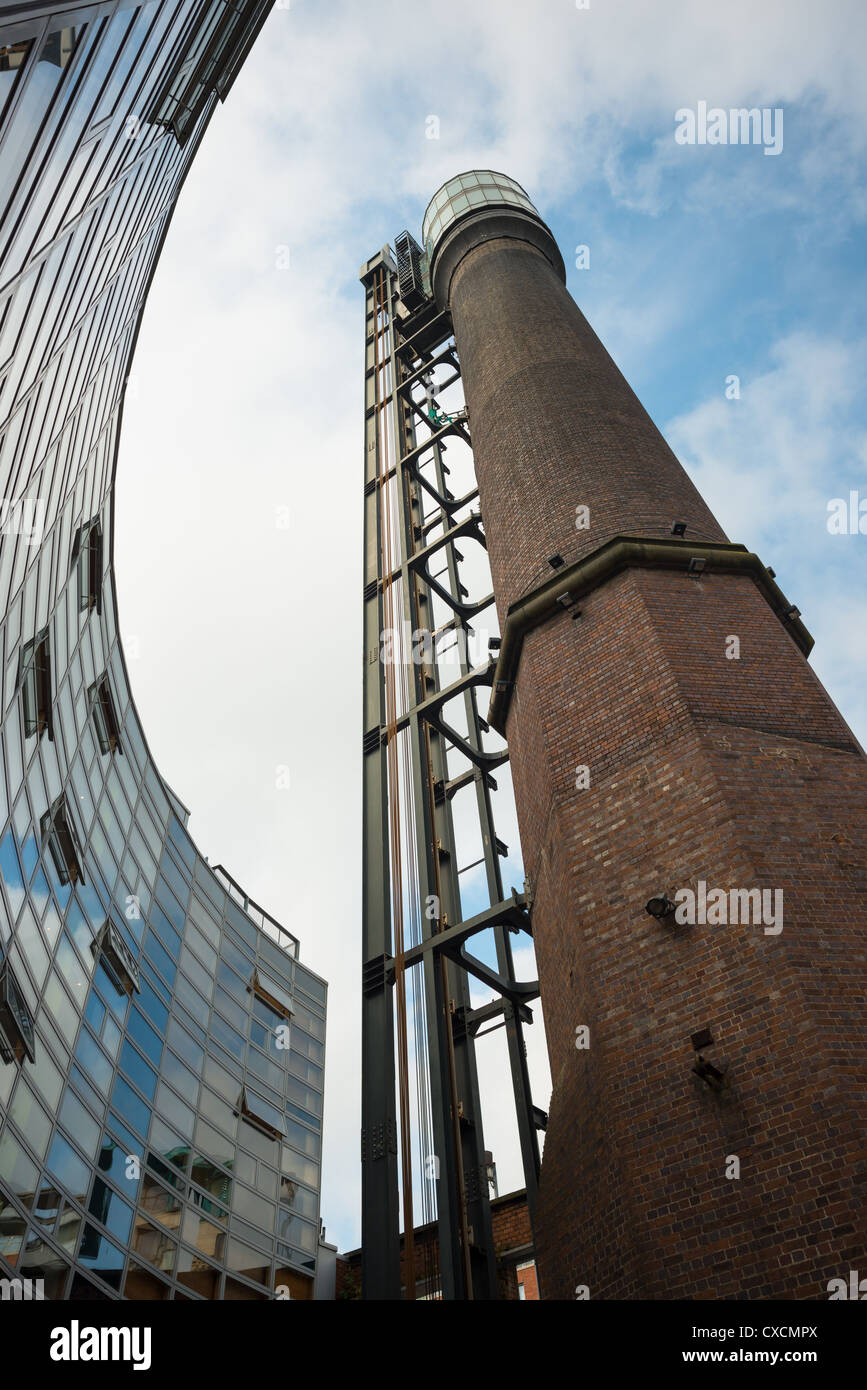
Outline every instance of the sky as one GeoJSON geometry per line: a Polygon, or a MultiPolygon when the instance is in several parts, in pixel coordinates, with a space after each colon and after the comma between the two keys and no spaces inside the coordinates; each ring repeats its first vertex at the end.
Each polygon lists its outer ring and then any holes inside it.
{"type": "MultiPolygon", "coordinates": [[[[120,621],[133,691],[158,768],[187,807],[196,844],[301,939],[301,959],[329,981],[322,1216],[330,1239],[346,1250],[359,1244],[361,753],[361,548],[363,457],[363,262],[406,227],[419,239],[424,206],[444,180],[468,168],[495,168],[518,179],[550,225],[565,256],[569,289],[731,537],[759,553],[815,638],[813,665],[862,743],[867,743],[865,580],[867,491],[865,180],[867,11],[859,0],[726,4],[485,0],[346,3],[287,0],[271,14],[224,106],[218,108],[183,190],[147,305],[132,372],[118,463],[116,561],[120,621]],[[702,102],[709,108],[767,107],[783,145],[679,143],[675,133],[702,102]],[[829,531],[829,502],[857,493],[854,535],[829,531]]],[[[499,1034],[480,1046],[486,1142],[495,1152],[501,1193],[522,1185],[499,1034]]],[[[527,1030],[535,1101],[545,1108],[549,1089],[542,1027],[527,1030]]],[[[505,809],[508,890],[520,865],[512,813],[505,809]]],[[[519,975],[532,973],[532,951],[522,953],[519,975]]]]}

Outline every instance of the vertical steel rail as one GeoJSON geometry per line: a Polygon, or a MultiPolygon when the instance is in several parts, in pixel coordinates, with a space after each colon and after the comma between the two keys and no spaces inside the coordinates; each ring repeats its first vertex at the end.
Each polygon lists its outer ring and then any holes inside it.
{"type": "MultiPolygon", "coordinates": [[[[440,989],[445,1001],[445,1041],[454,1152],[460,1156],[456,1163],[460,1224],[460,1263],[464,1298],[488,1300],[496,1298],[498,1290],[474,1040],[462,1025],[470,1006],[469,984],[465,972],[443,958],[439,960],[440,989]]],[[[429,936],[460,920],[461,910],[456,844],[449,801],[435,796],[435,787],[444,786],[448,773],[445,749],[439,731],[426,725],[423,729],[413,717],[426,774],[423,792],[427,800],[425,836],[431,852],[432,892],[440,907],[436,917],[422,919],[429,936]]],[[[410,596],[414,631],[431,627],[433,598],[429,588],[404,565],[404,576],[410,596]]],[[[406,478],[409,514],[407,558],[416,550],[416,538],[423,535],[423,519],[418,487],[406,478]]],[[[418,703],[440,687],[436,660],[416,663],[416,696],[418,703]]],[[[412,409],[406,400],[401,401],[405,454],[417,445],[412,409]]],[[[404,359],[396,354],[396,388],[411,374],[404,359]]],[[[451,594],[459,593],[456,579],[451,594]]],[[[440,1226],[444,1218],[440,1209],[440,1226]]]]}
{"type": "MultiPolygon", "coordinates": [[[[520,1146],[530,1221],[534,1223],[541,1160],[530,1085],[522,1021],[514,1003],[503,999],[503,1011],[520,1146]]],[[[491,797],[492,777],[485,769],[475,766],[474,783],[483,850],[488,896],[492,905],[503,900],[503,885],[491,797]]],[[[476,689],[470,688],[463,693],[469,745],[478,752],[483,748],[481,720],[478,711],[476,689]]],[[[515,976],[509,932],[500,925],[493,928],[498,967],[501,974],[510,979],[515,976]]],[[[453,545],[444,547],[449,591],[455,596],[460,592],[459,568],[453,545]]],[[[436,490],[445,497],[447,489],[440,440],[432,446],[436,490]]],[[[459,672],[464,675],[470,668],[467,644],[459,653],[459,672]]],[[[453,527],[452,517],[444,510],[438,515],[446,532],[453,527]]],[[[468,625],[465,620],[456,617],[454,630],[463,632],[468,642],[468,625]]],[[[467,994],[466,1015],[471,1014],[465,974],[462,981],[467,994]]],[[[485,1182],[484,1157],[481,1153],[482,1175],[485,1182]]],[[[420,353],[420,360],[431,355],[420,353]]],[[[441,773],[444,788],[446,773],[441,773]]],[[[449,916],[449,922],[460,920],[449,916]]]]}
{"type": "MultiPolygon", "coordinates": [[[[468,1241],[463,1169],[460,1160],[460,1140],[447,976],[434,952],[428,952],[422,968],[428,1031],[428,1062],[436,1183],[441,1298],[450,1300],[466,1298],[470,1290],[466,1266],[468,1241]]],[[[412,767],[412,795],[415,812],[420,908],[440,893],[438,853],[432,817],[432,784],[427,745],[428,731],[416,711],[424,696],[424,671],[414,659],[412,641],[401,646],[409,701],[409,733],[412,767]]],[[[419,613],[418,587],[407,563],[416,546],[413,488],[402,461],[415,442],[411,409],[398,389],[406,374],[406,365],[397,353],[397,331],[390,336],[393,428],[396,451],[395,483],[401,529],[400,577],[404,617],[412,634],[422,626],[419,613]]],[[[439,927],[438,921],[431,921],[421,911],[422,930],[429,934],[439,927]]],[[[389,284],[391,323],[396,330],[394,307],[396,283],[389,284]]]]}
{"type": "Polygon", "coordinates": [[[365,282],[364,596],[362,942],[362,1293],[365,1300],[399,1299],[401,1288],[394,1032],[394,995],[388,980],[388,965],[392,957],[387,755],[382,733],[386,723],[385,691],[379,642],[382,625],[382,598],[379,578],[382,537],[378,482],[380,466],[375,373],[376,336],[380,329],[376,304],[374,267],[365,282]]]}

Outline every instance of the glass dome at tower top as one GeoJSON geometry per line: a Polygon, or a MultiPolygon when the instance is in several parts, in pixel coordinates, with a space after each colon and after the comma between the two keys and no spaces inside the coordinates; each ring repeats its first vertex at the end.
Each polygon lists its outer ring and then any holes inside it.
{"type": "Polygon", "coordinates": [[[458,175],[447,181],[436,193],[426,209],[422,226],[423,244],[430,260],[435,246],[446,229],[465,215],[483,208],[509,206],[519,208],[538,217],[538,213],[524,189],[513,179],[503,174],[488,170],[475,170],[458,175]]]}

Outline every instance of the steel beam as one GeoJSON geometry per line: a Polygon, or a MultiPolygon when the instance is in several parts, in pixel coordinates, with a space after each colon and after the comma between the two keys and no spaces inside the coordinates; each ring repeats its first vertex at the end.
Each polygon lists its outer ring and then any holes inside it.
{"type": "MultiPolygon", "coordinates": [[[[409,780],[401,795],[409,797],[416,830],[413,892],[420,907],[433,902],[436,910],[419,914],[421,936],[405,946],[401,968],[416,981],[422,977],[427,1034],[427,1062],[436,1180],[440,1294],[443,1298],[497,1298],[498,1290],[474,1040],[485,1019],[501,1018],[506,1027],[528,1196],[533,1211],[538,1157],[521,1028],[533,1019],[525,1001],[538,996],[538,984],[514,979],[509,938],[517,930],[532,934],[528,907],[522,895],[504,901],[498,856],[506,851],[495,832],[490,793],[497,788],[490,771],[508,760],[508,750],[486,750],[481,735],[489,729],[477,710],[477,688],[492,685],[495,662],[471,669],[463,646],[458,679],[440,689],[436,645],[431,662],[415,660],[407,644],[394,643],[409,704],[398,712],[391,736],[408,742],[409,780]],[[460,884],[451,802],[459,789],[474,785],[490,908],[462,922],[460,884]],[[467,953],[466,942],[486,929],[493,931],[497,956],[496,970],[467,953]],[[470,1006],[469,975],[496,991],[498,999],[477,1011],[470,1006]],[[455,698],[463,701],[469,734],[465,737],[444,720],[443,708],[455,698]],[[470,772],[449,776],[448,752],[452,749],[471,762],[470,772]]],[[[453,514],[477,499],[477,488],[457,499],[448,490],[442,441],[455,435],[471,446],[470,431],[462,419],[438,426],[425,418],[421,381],[437,366],[451,369],[437,391],[459,380],[460,367],[447,314],[434,313],[429,302],[410,315],[399,305],[396,270],[388,247],[361,268],[366,297],[365,560],[363,988],[362,1018],[363,1292],[365,1298],[399,1298],[400,1279],[394,1026],[395,949],[390,907],[389,798],[384,671],[381,646],[383,580],[400,594],[399,613],[411,631],[430,630],[435,596],[455,615],[436,634],[452,627],[460,639],[470,635],[469,619],[492,605],[493,595],[464,603],[456,541],[465,536],[486,544],[478,511],[455,524],[453,514]],[[382,573],[382,478],[391,489],[400,557],[387,576],[382,573]],[[375,379],[373,285],[379,280],[384,290],[383,344],[389,357],[385,385],[375,379]],[[391,456],[386,469],[376,420],[386,420],[391,456]],[[417,419],[431,431],[429,439],[417,440],[417,419]],[[423,495],[433,500],[436,512],[424,516],[423,495]],[[442,554],[446,565],[431,575],[431,561],[442,554]],[[443,535],[419,544],[439,524],[443,535]]]]}

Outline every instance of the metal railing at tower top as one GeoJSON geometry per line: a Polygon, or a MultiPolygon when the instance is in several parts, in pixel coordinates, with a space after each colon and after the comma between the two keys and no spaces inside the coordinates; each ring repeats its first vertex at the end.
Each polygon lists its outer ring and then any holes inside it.
{"type": "Polygon", "coordinates": [[[423,250],[407,232],[397,239],[398,262],[387,247],[361,269],[366,298],[365,366],[364,591],[362,1135],[362,1273],[364,1298],[434,1297],[491,1299],[498,1297],[476,1042],[483,1032],[505,1029],[525,1183],[532,1217],[539,1171],[538,1131],[545,1117],[532,1105],[523,1032],[539,985],[515,979],[511,934],[531,931],[530,906],[524,893],[504,894],[501,860],[509,854],[494,825],[494,801],[504,796],[493,773],[508,766],[508,751],[479,712],[477,696],[493,679],[496,619],[486,571],[484,530],[474,479],[460,496],[450,488],[459,469],[445,460],[448,447],[464,452],[463,471],[471,465],[471,436],[460,392],[460,368],[449,318],[432,303],[423,250]],[[413,1269],[412,1213],[420,1204],[424,1221],[438,1221],[438,1265],[413,1269]],[[474,1006],[470,979],[496,997],[474,1006]],[[464,581],[485,579],[477,599],[464,581]],[[400,1253],[400,1199],[407,1247],[400,1253]],[[493,629],[489,645],[480,629],[483,621],[493,629]]]}

